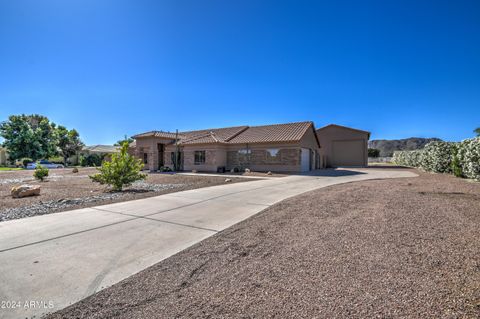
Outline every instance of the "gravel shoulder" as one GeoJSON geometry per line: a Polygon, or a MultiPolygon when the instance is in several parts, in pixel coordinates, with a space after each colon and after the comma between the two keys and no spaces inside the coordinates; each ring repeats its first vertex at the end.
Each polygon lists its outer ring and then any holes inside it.
{"type": "MultiPolygon", "coordinates": [[[[149,197],[169,193],[224,184],[227,178],[215,176],[185,176],[172,174],[149,173],[146,180],[135,183],[121,192],[111,192],[107,186],[92,182],[88,176],[97,172],[96,168],[80,168],[78,173],[72,173],[72,169],[52,169],[46,182],[40,182],[33,179],[33,170],[11,171],[0,171],[0,222],[3,221],[88,207],[149,197]],[[41,185],[41,195],[22,198],[12,198],[10,194],[11,187],[23,184],[41,185]]],[[[229,183],[245,182],[252,181],[252,179],[229,177],[229,183]]]]}
{"type": "Polygon", "coordinates": [[[420,176],[416,178],[366,181],[323,188],[286,200],[135,275],[86,299],[52,315],[47,318],[169,318],[177,317],[252,318],[276,317],[281,318],[363,318],[370,317],[393,318],[397,317],[420,318],[480,318],[480,185],[450,176],[417,172],[420,176]]]}

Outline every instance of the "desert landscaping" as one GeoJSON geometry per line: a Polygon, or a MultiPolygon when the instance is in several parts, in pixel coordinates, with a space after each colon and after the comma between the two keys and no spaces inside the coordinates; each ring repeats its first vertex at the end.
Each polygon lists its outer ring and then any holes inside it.
{"type": "MultiPolygon", "coordinates": [[[[79,168],[77,174],[70,168],[64,169],[52,169],[45,181],[41,182],[34,179],[32,170],[0,171],[0,222],[20,218],[46,214],[75,209],[131,200],[143,198],[192,189],[220,185],[227,183],[247,182],[255,179],[236,177],[181,175],[170,173],[148,173],[146,180],[136,182],[121,192],[114,192],[107,186],[93,183],[88,176],[97,173],[97,168],[79,168]],[[12,187],[24,184],[41,187],[40,195],[21,198],[12,198],[11,193],[12,187]]],[[[252,174],[252,176],[266,176],[266,174],[252,174]]]]}

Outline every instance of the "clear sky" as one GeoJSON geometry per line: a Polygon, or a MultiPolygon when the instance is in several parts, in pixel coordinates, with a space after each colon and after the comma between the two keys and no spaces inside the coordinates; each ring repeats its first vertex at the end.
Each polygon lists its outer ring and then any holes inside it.
{"type": "Polygon", "coordinates": [[[252,125],[312,120],[318,128],[331,122],[372,131],[372,138],[439,137],[446,140],[459,140],[473,136],[472,130],[480,125],[480,1],[262,1],[258,0],[218,1],[64,0],[0,0],[0,120],[5,120],[12,113],[42,113],[57,123],[76,128],[87,144],[112,143],[124,136],[150,130],[186,130],[237,125],[252,125]]]}

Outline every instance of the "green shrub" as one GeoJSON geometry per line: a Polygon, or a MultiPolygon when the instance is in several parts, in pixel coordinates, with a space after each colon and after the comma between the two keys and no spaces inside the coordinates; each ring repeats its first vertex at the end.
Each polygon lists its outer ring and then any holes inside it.
{"type": "Polygon", "coordinates": [[[379,157],[380,153],[380,150],[378,149],[372,148],[368,148],[368,157],[376,158],[379,157]]]}
{"type": "Polygon", "coordinates": [[[41,181],[44,181],[45,177],[46,177],[49,175],[49,171],[48,169],[44,167],[39,164],[37,164],[35,170],[33,174],[34,178],[41,181]]]}
{"type": "Polygon", "coordinates": [[[427,144],[423,150],[420,163],[420,167],[427,171],[439,173],[452,173],[452,161],[454,156],[456,152],[456,147],[455,143],[449,142],[438,141],[434,141],[427,144]]]}
{"type": "Polygon", "coordinates": [[[172,172],[172,169],[170,167],[166,166],[161,166],[159,169],[160,172],[172,172]]]}
{"type": "Polygon", "coordinates": [[[458,146],[457,155],[462,172],[465,177],[477,180],[480,180],[480,137],[469,139],[461,141],[458,146]]]}
{"type": "Polygon", "coordinates": [[[464,176],[462,170],[462,166],[461,168],[460,160],[457,158],[459,157],[455,155],[452,160],[451,164],[452,168],[451,169],[454,176],[458,177],[462,177],[464,176]]]}
{"type": "Polygon", "coordinates": [[[79,164],[84,167],[88,166],[89,167],[91,166],[98,167],[102,165],[103,158],[104,157],[97,154],[89,154],[85,156],[81,155],[83,156],[80,157],[79,164]]]}
{"type": "Polygon", "coordinates": [[[27,164],[34,162],[33,159],[29,158],[23,158],[20,160],[22,164],[26,169],[27,164]]]}
{"type": "Polygon", "coordinates": [[[102,184],[106,184],[112,186],[113,190],[117,191],[121,191],[123,187],[128,186],[135,181],[144,179],[148,176],[140,172],[144,166],[141,160],[134,157],[128,154],[128,143],[123,143],[120,152],[113,154],[110,162],[106,161],[98,169],[100,173],[89,176],[93,181],[102,184]]]}
{"type": "Polygon", "coordinates": [[[410,167],[419,167],[422,158],[423,152],[422,150],[414,150],[412,151],[395,151],[393,155],[392,162],[393,162],[399,165],[410,167]]]}

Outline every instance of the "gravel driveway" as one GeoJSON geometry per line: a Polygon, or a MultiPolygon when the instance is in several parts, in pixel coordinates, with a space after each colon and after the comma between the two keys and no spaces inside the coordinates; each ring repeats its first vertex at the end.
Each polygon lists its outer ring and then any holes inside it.
{"type": "Polygon", "coordinates": [[[480,185],[449,176],[420,173],[421,177],[401,179],[368,181],[334,186],[313,191],[279,203],[257,215],[76,304],[48,317],[51,318],[100,318],[247,317],[360,318],[372,317],[389,318],[405,317],[412,318],[480,318],[480,185]]]}

